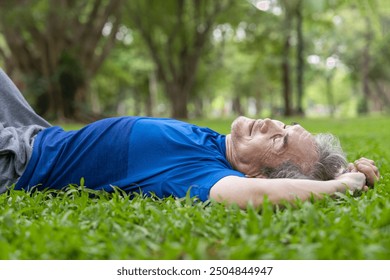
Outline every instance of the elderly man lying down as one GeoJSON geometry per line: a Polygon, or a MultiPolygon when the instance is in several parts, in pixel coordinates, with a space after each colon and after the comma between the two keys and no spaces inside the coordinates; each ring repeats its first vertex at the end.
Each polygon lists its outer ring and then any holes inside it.
{"type": "Polygon", "coordinates": [[[209,129],[173,119],[142,117],[120,117],[104,119],[90,124],[77,131],[65,131],[59,127],[53,126],[36,114],[7,75],[0,68],[0,194],[12,186],[17,190],[45,189],[50,188],[61,189],[71,184],[79,184],[82,177],[87,188],[112,192],[115,186],[129,193],[138,192],[147,195],[183,197],[188,194],[203,201],[210,199],[246,208],[249,203],[255,206],[261,205],[266,195],[272,203],[292,202],[297,198],[302,200],[348,190],[368,190],[379,178],[379,172],[372,160],[362,158],[348,165],[337,138],[329,134],[312,135],[298,124],[288,125],[276,120],[239,117],[232,123],[231,134],[223,135],[209,129]]]}

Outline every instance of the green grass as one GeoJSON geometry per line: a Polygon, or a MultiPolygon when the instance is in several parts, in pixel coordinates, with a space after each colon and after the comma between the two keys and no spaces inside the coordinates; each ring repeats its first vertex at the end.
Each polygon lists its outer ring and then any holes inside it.
{"type": "MultiPolygon", "coordinates": [[[[287,206],[283,209],[275,208],[266,203],[261,210],[250,209],[243,211],[234,206],[228,207],[218,204],[197,203],[189,199],[162,199],[136,197],[131,200],[124,194],[92,193],[82,188],[74,188],[61,192],[48,191],[29,194],[17,190],[0,196],[0,259],[390,259],[390,140],[390,118],[379,117],[344,120],[297,120],[311,132],[332,132],[339,136],[350,160],[363,156],[374,159],[380,168],[383,179],[374,189],[357,197],[342,195],[337,199],[325,198],[315,202],[298,203],[295,208],[287,206]]],[[[222,133],[228,133],[230,124],[226,121],[197,121],[201,125],[209,126],[222,133]]]]}

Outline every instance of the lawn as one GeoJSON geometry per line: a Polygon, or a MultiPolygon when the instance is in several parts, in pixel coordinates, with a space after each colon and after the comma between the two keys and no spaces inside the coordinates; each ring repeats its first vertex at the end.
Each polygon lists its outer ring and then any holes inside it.
{"type": "MultiPolygon", "coordinates": [[[[313,202],[297,203],[297,207],[276,208],[267,203],[260,209],[241,210],[234,206],[228,207],[214,203],[201,203],[188,199],[162,199],[136,197],[130,200],[126,194],[92,193],[80,187],[72,187],[62,192],[45,191],[32,194],[16,191],[0,195],[0,259],[390,259],[390,130],[390,118],[381,117],[340,120],[321,119],[317,120],[297,120],[311,132],[331,132],[338,135],[350,161],[363,156],[375,159],[383,177],[373,190],[356,197],[343,193],[336,199],[326,198],[313,202]]],[[[197,121],[198,124],[208,126],[222,133],[228,133],[230,125],[229,121],[197,121]]]]}

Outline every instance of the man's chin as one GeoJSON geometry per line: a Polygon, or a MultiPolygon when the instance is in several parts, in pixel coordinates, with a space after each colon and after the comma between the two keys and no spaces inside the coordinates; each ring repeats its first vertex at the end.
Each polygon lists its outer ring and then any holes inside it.
{"type": "Polygon", "coordinates": [[[231,128],[231,133],[233,137],[238,138],[244,137],[246,136],[250,136],[251,129],[254,119],[248,118],[243,116],[239,116],[241,117],[237,117],[232,123],[231,128]]]}

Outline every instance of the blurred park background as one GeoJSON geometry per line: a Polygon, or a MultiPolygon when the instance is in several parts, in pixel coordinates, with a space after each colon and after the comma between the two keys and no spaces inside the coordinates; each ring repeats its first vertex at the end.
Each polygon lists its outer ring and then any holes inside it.
{"type": "Polygon", "coordinates": [[[146,115],[186,119],[197,118],[227,118],[238,115],[265,116],[351,117],[370,114],[380,115],[390,113],[390,1],[368,0],[127,0],[0,0],[0,65],[12,78],[38,113],[51,120],[87,122],[106,116],[123,115],[146,115]]]}

